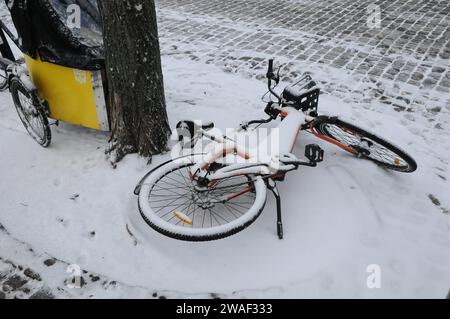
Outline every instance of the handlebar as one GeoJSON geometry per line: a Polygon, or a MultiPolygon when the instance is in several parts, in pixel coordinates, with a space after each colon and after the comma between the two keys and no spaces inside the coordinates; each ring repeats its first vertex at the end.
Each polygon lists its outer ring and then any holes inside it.
{"type": "Polygon", "coordinates": [[[274,59],[269,59],[269,64],[267,76],[268,79],[272,79],[274,75],[273,71],[274,59]]]}
{"type": "Polygon", "coordinates": [[[277,85],[278,85],[280,81],[280,77],[274,73],[274,59],[269,59],[269,63],[267,75],[268,81],[268,86],[269,92],[273,95],[280,101],[281,101],[281,97],[275,92],[274,91],[272,85],[272,81],[275,81],[277,85]]]}

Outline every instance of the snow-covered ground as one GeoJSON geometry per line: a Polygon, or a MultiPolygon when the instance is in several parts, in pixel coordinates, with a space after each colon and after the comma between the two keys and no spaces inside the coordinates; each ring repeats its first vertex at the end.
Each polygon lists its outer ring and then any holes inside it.
{"type": "MultiPolygon", "coordinates": [[[[418,172],[410,175],[388,172],[368,162],[356,159],[307,135],[301,137],[294,152],[301,155],[306,144],[317,142],[326,150],[326,160],[316,169],[305,169],[292,173],[280,187],[283,199],[285,240],[279,241],[276,236],[274,199],[270,198],[264,213],[254,225],[234,237],[212,243],[184,243],[164,237],[147,227],[139,217],[136,198],[132,193],[138,180],[155,166],[169,159],[168,154],[155,157],[150,165],[145,159],[129,156],[114,170],[105,157],[108,134],[64,124],[53,128],[53,143],[50,149],[42,149],[27,135],[18,118],[8,92],[0,94],[0,298],[26,297],[141,298],[180,297],[300,298],[304,297],[409,298],[445,298],[450,288],[450,118],[447,108],[436,109],[433,102],[446,100],[445,93],[422,91],[414,87],[382,80],[383,87],[389,88],[400,97],[404,91],[416,90],[414,96],[423,99],[423,107],[407,112],[396,112],[391,106],[378,102],[370,93],[371,81],[361,81],[344,70],[307,62],[298,66],[299,71],[290,66],[290,75],[308,70],[318,79],[347,89],[321,96],[321,112],[338,115],[393,141],[413,155],[419,164],[418,172]],[[381,289],[368,289],[368,265],[378,265],[381,270],[381,289]],[[83,271],[83,288],[69,288],[71,273],[78,265],[83,271]]],[[[264,117],[261,96],[267,91],[264,83],[245,76],[247,68],[234,74],[192,56],[208,47],[199,45],[174,49],[170,47],[171,38],[163,41],[163,61],[169,117],[172,125],[185,118],[214,121],[219,128],[236,127],[241,121],[264,117]]]]}
{"type": "MultiPolygon", "coordinates": [[[[327,153],[326,161],[316,169],[304,169],[291,175],[280,187],[283,197],[286,239],[280,242],[276,237],[274,200],[270,200],[261,218],[250,228],[232,238],[210,243],[185,243],[163,237],[146,226],[140,219],[133,190],[139,179],[154,166],[168,159],[169,155],[156,156],[150,166],[145,159],[130,155],[114,170],[105,158],[108,135],[65,124],[53,128],[54,140],[51,149],[42,149],[29,138],[19,122],[9,95],[3,92],[0,96],[0,175],[0,224],[0,257],[31,268],[40,274],[48,290],[57,297],[151,297],[155,292],[171,297],[208,297],[214,294],[224,297],[355,297],[359,298],[404,297],[445,297],[450,287],[450,238],[449,131],[433,129],[419,116],[412,121],[405,121],[397,112],[381,107],[379,112],[344,103],[330,96],[322,96],[321,107],[323,113],[337,114],[394,141],[408,150],[418,160],[419,170],[409,176],[386,171],[370,163],[353,158],[329,145],[321,144],[327,153]],[[81,289],[68,289],[63,282],[71,276],[66,272],[68,264],[75,264],[90,273],[84,275],[88,284],[81,289]],[[367,284],[367,267],[373,264],[380,265],[382,273],[382,289],[368,289],[367,284]],[[51,257],[59,260],[56,266],[48,267],[41,263],[51,257]],[[101,280],[92,283],[89,274],[100,274],[101,280]],[[431,201],[429,196],[440,201],[440,207],[431,201]]],[[[263,105],[258,100],[265,91],[264,83],[223,72],[214,66],[168,57],[163,58],[169,116],[172,125],[184,118],[212,120],[221,128],[234,127],[244,120],[263,117],[263,105]]],[[[314,142],[311,136],[303,136],[296,145],[296,153],[301,155],[304,145],[314,142]]],[[[3,273],[22,274],[2,261],[3,273]]],[[[23,287],[35,284],[32,280],[23,287]]]]}

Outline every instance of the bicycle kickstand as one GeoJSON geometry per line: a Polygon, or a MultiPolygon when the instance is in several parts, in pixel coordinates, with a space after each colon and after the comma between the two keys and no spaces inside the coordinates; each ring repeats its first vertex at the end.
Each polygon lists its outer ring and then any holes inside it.
{"type": "Polygon", "coordinates": [[[283,229],[282,214],[281,197],[277,187],[276,182],[270,179],[269,181],[268,179],[267,185],[268,189],[273,193],[276,199],[277,207],[277,230],[279,239],[282,240],[284,237],[283,229]]]}

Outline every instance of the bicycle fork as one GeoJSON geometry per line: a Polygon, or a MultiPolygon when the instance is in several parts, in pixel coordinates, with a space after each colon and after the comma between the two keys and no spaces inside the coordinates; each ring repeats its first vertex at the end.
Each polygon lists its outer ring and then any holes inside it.
{"type": "Polygon", "coordinates": [[[283,225],[282,218],[282,214],[281,197],[275,181],[271,179],[270,178],[267,182],[267,186],[270,191],[272,192],[276,199],[277,209],[277,231],[279,239],[281,240],[284,238],[283,225]]]}

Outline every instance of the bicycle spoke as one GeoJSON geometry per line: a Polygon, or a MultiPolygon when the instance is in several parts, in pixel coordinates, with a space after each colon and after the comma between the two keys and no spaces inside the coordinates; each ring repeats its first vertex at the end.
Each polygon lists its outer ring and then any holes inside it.
{"type": "Polygon", "coordinates": [[[325,129],[333,138],[337,140],[341,143],[348,146],[359,147],[362,149],[367,151],[369,153],[363,155],[368,158],[376,161],[382,163],[392,166],[403,167],[407,167],[408,163],[402,158],[394,152],[365,136],[360,135],[336,125],[326,124],[325,129]]]}
{"type": "Polygon", "coordinates": [[[234,218],[238,218],[238,216],[236,216],[234,212],[225,204],[223,204],[224,207],[234,216],[236,217],[234,218]]]}
{"type": "Polygon", "coordinates": [[[169,221],[176,217],[176,215],[174,214],[177,210],[180,211],[187,211],[190,206],[192,205],[192,201],[188,201],[188,202],[183,203],[179,205],[174,209],[172,209],[167,213],[162,217],[164,217],[168,215],[169,214],[173,214],[173,215],[169,220],[169,221]]]}
{"type": "Polygon", "coordinates": [[[149,203],[154,213],[167,222],[173,225],[181,227],[198,228],[210,228],[228,224],[241,217],[253,206],[256,195],[252,192],[244,193],[253,182],[247,176],[234,176],[228,179],[218,181],[214,188],[207,189],[206,191],[198,191],[195,187],[196,182],[191,179],[189,170],[192,165],[188,165],[181,168],[168,172],[152,185],[149,195],[149,203]],[[242,192],[242,195],[228,202],[222,203],[216,203],[224,198],[231,197],[242,192]],[[193,220],[183,220],[183,218],[190,218],[193,220]],[[177,215],[183,213],[183,217],[177,215]]]}
{"type": "Polygon", "coordinates": [[[166,207],[170,206],[172,204],[181,198],[176,198],[178,199],[173,200],[167,204],[165,205],[157,211],[154,213],[157,214],[166,207]]]}
{"type": "Polygon", "coordinates": [[[229,208],[235,211],[241,215],[243,214],[241,211],[234,207],[230,205],[229,207],[228,205],[229,208]]]}

